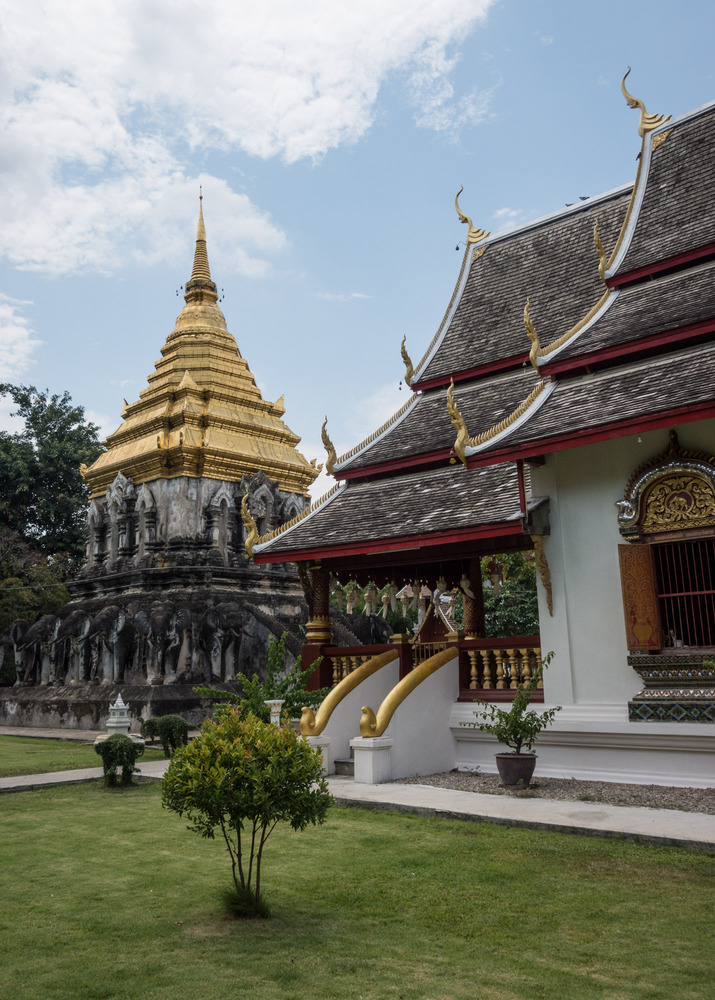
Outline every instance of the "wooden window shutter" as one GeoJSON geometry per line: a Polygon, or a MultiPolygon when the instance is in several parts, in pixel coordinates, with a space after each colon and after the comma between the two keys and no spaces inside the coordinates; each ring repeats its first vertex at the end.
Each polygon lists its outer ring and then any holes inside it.
{"type": "Polygon", "coordinates": [[[650,549],[649,545],[635,544],[618,545],[626,632],[628,649],[634,651],[660,650],[661,646],[658,611],[650,549]]]}

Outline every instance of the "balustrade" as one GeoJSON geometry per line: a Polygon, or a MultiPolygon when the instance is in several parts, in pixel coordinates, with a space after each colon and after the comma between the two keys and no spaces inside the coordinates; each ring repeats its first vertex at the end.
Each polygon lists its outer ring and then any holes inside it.
{"type": "MultiPolygon", "coordinates": [[[[460,699],[510,700],[519,686],[529,683],[541,659],[539,636],[521,636],[510,638],[480,639],[463,639],[459,641],[460,655],[460,699]]],[[[347,647],[323,647],[322,654],[329,664],[330,687],[334,687],[374,655],[395,648],[391,643],[379,646],[347,647]]],[[[401,660],[401,677],[449,645],[447,641],[407,643],[408,649],[399,648],[401,660]]],[[[540,701],[543,696],[540,690],[543,686],[540,680],[533,696],[533,701],[540,701]]]]}
{"type": "MultiPolygon", "coordinates": [[[[541,659],[539,636],[508,639],[498,639],[466,640],[460,643],[462,658],[460,673],[461,698],[509,699],[519,686],[529,683],[541,659]]],[[[541,680],[537,683],[537,690],[543,687],[541,680]]]]}

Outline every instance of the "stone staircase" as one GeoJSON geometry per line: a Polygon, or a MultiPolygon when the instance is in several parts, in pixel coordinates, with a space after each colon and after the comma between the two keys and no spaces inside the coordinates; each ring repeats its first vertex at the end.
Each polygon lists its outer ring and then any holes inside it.
{"type": "Polygon", "coordinates": [[[350,755],[349,757],[341,758],[336,758],[334,762],[336,776],[354,777],[354,753],[351,747],[350,755]]]}

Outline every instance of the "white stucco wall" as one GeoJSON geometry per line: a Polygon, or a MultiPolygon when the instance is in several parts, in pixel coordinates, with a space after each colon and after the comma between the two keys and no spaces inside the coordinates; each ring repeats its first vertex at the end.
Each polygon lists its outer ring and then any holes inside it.
{"type": "MultiPolygon", "coordinates": [[[[532,469],[532,489],[535,496],[549,496],[551,533],[543,542],[551,573],[554,615],[550,618],[540,583],[539,600],[542,652],[554,651],[555,655],[545,679],[546,703],[563,705],[622,704],[625,718],[627,701],[643,686],[628,664],[617,546],[623,541],[618,529],[615,502],[622,498],[628,479],[639,465],[666,450],[668,443],[668,428],[547,455],[545,466],[532,469]]],[[[715,420],[675,427],[682,448],[715,451],[715,420]]]]}

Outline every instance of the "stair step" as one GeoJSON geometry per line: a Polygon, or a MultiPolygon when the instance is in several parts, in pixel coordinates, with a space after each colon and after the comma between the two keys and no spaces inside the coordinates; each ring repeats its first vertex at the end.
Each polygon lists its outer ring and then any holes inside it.
{"type": "Polygon", "coordinates": [[[354,777],[354,760],[352,756],[348,758],[336,759],[334,762],[336,775],[350,776],[354,777]]]}

